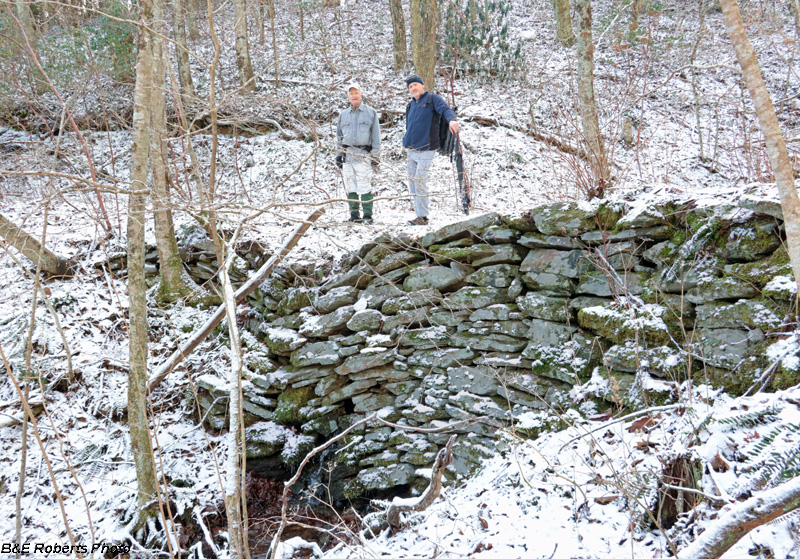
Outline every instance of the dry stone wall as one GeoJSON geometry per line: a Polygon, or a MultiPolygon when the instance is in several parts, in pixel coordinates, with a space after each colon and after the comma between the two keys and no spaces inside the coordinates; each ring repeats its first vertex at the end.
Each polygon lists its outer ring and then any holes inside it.
{"type": "MultiPolygon", "coordinates": [[[[399,487],[416,491],[427,485],[427,470],[452,430],[462,434],[454,449],[453,475],[467,474],[502,443],[495,433],[516,418],[518,431],[534,437],[540,429],[556,428],[572,407],[588,413],[609,406],[637,407],[668,401],[677,382],[692,376],[738,393],[759,382],[773,389],[796,384],[798,372],[783,362],[774,367],[766,350],[788,319],[794,294],[788,258],[782,246],[783,225],[778,203],[746,196],[736,203],[701,205],[693,201],[670,201],[648,206],[622,202],[593,204],[567,202],[538,207],[515,219],[491,213],[439,229],[420,238],[381,236],[342,262],[340,272],[322,281],[309,270],[306,276],[284,272],[266,281],[250,300],[258,313],[248,324],[245,405],[247,416],[248,467],[268,475],[281,475],[291,470],[311,448],[375,411],[389,423],[442,431],[415,432],[375,422],[357,431],[324,458],[324,481],[334,496],[351,498],[399,487]],[[576,397],[572,387],[590,382],[594,389],[576,397]]],[[[207,373],[198,380],[204,421],[216,429],[225,426],[226,391],[216,376],[207,373]]]]}

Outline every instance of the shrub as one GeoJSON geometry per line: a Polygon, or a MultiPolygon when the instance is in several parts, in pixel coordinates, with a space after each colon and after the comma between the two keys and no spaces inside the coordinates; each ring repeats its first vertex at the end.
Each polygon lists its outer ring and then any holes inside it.
{"type": "Polygon", "coordinates": [[[509,33],[508,17],[512,7],[509,0],[443,0],[442,13],[440,60],[453,65],[454,60],[460,69],[484,78],[512,79],[523,69],[522,42],[511,37],[509,33]]]}

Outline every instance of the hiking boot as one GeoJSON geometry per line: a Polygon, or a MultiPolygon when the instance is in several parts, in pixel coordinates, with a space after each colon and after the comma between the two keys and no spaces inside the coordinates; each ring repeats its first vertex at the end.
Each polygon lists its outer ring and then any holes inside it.
{"type": "Polygon", "coordinates": [[[408,220],[408,225],[420,226],[423,225],[428,225],[429,222],[427,217],[421,216],[419,216],[414,219],[409,221],[408,220]]]}
{"type": "Polygon", "coordinates": [[[369,215],[365,214],[363,218],[359,221],[367,225],[372,225],[373,223],[373,219],[371,215],[369,215]]]}
{"type": "Polygon", "coordinates": [[[348,221],[350,222],[359,223],[363,220],[361,220],[358,212],[351,212],[349,220],[348,221]]]}

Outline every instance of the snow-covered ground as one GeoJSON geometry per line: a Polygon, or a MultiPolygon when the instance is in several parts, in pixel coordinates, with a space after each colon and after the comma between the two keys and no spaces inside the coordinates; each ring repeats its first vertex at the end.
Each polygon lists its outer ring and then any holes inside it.
{"type": "MultiPolygon", "coordinates": [[[[633,430],[630,422],[591,421],[577,414],[563,419],[574,427],[527,442],[509,434],[478,476],[446,489],[442,501],[409,519],[408,528],[390,537],[381,535],[362,549],[349,544],[327,551],[329,557],[564,557],[666,557],[727,512],[731,502],[769,485],[747,469],[761,459],[797,452],[798,391],[734,399],[702,387],[685,387],[682,406],[652,413],[652,423],[633,430]],[[646,511],[654,510],[658,473],[678,455],[687,455],[702,472],[700,490],[711,496],[663,532],[653,528],[646,511]],[[766,412],[763,420],[723,420],[766,412]]],[[[23,149],[8,149],[0,163],[0,213],[37,235],[47,222],[47,247],[64,256],[77,256],[82,270],[73,280],[49,280],[38,294],[32,337],[32,374],[42,375],[44,392],[32,382],[30,400],[43,402],[36,433],[29,425],[25,483],[19,507],[23,542],[69,543],[65,521],[79,542],[128,542],[135,505],[135,477],[125,416],[127,381],[126,284],[94,264],[123,251],[130,138],[129,132],[83,132],[102,183],[124,189],[102,195],[116,237],[104,236],[94,193],[70,179],[44,174],[51,171],[89,178],[86,159],[76,135],[65,131],[62,137],[25,135],[23,149]],[[78,383],[59,382],[70,364],[78,383]],[[8,172],[43,172],[22,177],[8,172]],[[47,298],[58,318],[43,304],[47,298]]],[[[339,13],[310,8],[305,15],[305,41],[299,38],[296,10],[278,9],[282,86],[276,91],[264,74],[257,94],[232,96],[222,106],[228,114],[272,118],[278,111],[293,140],[275,132],[253,137],[220,136],[217,193],[226,227],[243,227],[243,236],[276,247],[317,204],[344,198],[341,180],[333,165],[335,115],[347,105],[343,85],[353,78],[363,83],[366,102],[385,113],[382,166],[376,185],[375,226],[347,224],[345,202],[334,202],[291,255],[289,260],[332,261],[384,232],[420,234],[464,218],[457,206],[452,165],[438,156],[432,179],[431,225],[419,228],[404,225],[413,216],[406,193],[401,115],[407,100],[402,77],[391,70],[391,25],[384,1],[366,0],[339,13]]],[[[725,198],[738,186],[768,179],[769,165],[746,92],[741,89],[734,56],[718,11],[710,10],[701,19],[696,3],[678,2],[644,11],[636,27],[620,2],[594,1],[598,101],[615,184],[613,196],[632,198],[643,192],[725,198]],[[633,142],[623,139],[629,121],[633,142]]],[[[574,51],[555,42],[551,2],[514,1],[510,30],[524,45],[525,73],[509,81],[488,83],[468,75],[456,75],[455,88],[474,212],[515,213],[548,201],[582,197],[586,163],[562,147],[579,144],[580,125],[575,108],[574,51]]],[[[176,517],[187,511],[197,526],[222,513],[218,471],[225,463],[220,439],[199,429],[186,401],[189,380],[175,372],[153,400],[154,432],[176,517]]],[[[796,28],[784,5],[748,3],[744,15],[795,161],[799,120],[796,28]]],[[[0,251],[0,348],[20,379],[35,292],[26,267],[9,249],[0,251]]],[[[16,500],[23,457],[18,393],[7,374],[0,381],[0,517],[17,520],[16,500]]],[[[151,366],[156,367],[209,313],[192,308],[154,309],[151,316],[151,366]]],[[[793,517],[755,530],[723,557],[796,557],[797,525],[793,517]]],[[[178,226],[193,223],[190,213],[201,210],[185,160],[175,158],[173,168],[178,226]]],[[[191,357],[201,366],[224,368],[228,350],[212,338],[191,357]]],[[[231,39],[224,44],[222,72],[225,85],[236,83],[231,39]]],[[[251,43],[257,71],[273,60],[269,40],[251,43]]],[[[199,135],[195,145],[207,180],[211,138],[199,135]]],[[[11,542],[16,527],[11,519],[0,527],[0,543],[11,542]]],[[[212,58],[208,42],[192,45],[205,60],[212,58]]],[[[229,20],[218,22],[222,37],[232,38],[229,20]]],[[[198,528],[198,539],[179,543],[184,549],[206,538],[198,528]]],[[[170,142],[174,153],[182,153],[180,138],[170,142]]],[[[522,416],[518,425],[546,419],[522,416]]],[[[444,79],[436,84],[450,101],[444,79]]]]}

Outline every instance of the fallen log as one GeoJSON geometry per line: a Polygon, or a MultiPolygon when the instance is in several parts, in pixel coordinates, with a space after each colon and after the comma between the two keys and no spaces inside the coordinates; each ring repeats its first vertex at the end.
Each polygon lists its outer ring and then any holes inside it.
{"type": "Polygon", "coordinates": [[[71,276],[74,271],[74,263],[68,259],[61,258],[45,247],[36,239],[2,215],[0,215],[0,238],[4,239],[7,243],[51,276],[71,276]]]}
{"type": "Polygon", "coordinates": [[[563,152],[585,159],[586,155],[585,151],[557,137],[541,133],[534,130],[524,128],[520,126],[500,122],[496,119],[479,116],[472,116],[468,117],[464,117],[462,121],[469,122],[474,122],[482,126],[491,126],[508,128],[526,135],[554,147],[563,152]]]}
{"type": "MultiPolygon", "coordinates": [[[[292,250],[314,222],[324,213],[325,209],[321,208],[315,211],[299,225],[293,234],[275,254],[242,286],[235,292],[235,302],[239,302],[256,289],[274,270],[279,262],[292,250]]],[[[222,320],[225,315],[225,305],[221,305],[196,333],[168,358],[156,371],[150,380],[147,387],[148,393],[157,387],[176,366],[200,344],[222,320]]]]}

